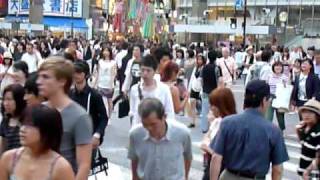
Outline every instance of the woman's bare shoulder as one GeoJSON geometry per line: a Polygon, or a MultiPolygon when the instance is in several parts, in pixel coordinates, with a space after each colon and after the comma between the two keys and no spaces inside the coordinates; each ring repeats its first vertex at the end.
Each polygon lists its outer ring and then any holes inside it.
{"type": "Polygon", "coordinates": [[[71,166],[67,160],[61,156],[57,159],[57,161],[53,169],[53,178],[54,180],[57,179],[57,180],[63,178],[67,180],[73,180],[74,178],[74,174],[71,166]]]}

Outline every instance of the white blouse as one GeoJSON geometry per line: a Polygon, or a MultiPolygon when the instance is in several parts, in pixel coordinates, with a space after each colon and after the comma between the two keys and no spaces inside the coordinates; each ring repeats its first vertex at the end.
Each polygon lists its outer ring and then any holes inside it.
{"type": "Polygon", "coordinates": [[[116,76],[117,66],[115,61],[111,60],[112,61],[104,60],[99,60],[98,71],[98,86],[99,88],[114,89],[114,83],[116,76]]]}

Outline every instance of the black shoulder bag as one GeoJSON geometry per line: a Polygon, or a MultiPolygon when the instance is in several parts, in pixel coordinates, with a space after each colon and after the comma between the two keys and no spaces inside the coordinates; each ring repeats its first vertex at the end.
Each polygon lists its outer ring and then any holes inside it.
{"type": "Polygon", "coordinates": [[[140,85],[140,83],[138,83],[138,93],[140,101],[142,101],[143,97],[142,92],[140,85]]]}
{"type": "Polygon", "coordinates": [[[96,151],[97,152],[92,154],[96,156],[93,158],[92,159],[91,166],[91,170],[89,176],[95,176],[95,179],[97,180],[97,174],[101,172],[105,172],[106,175],[108,175],[107,171],[108,169],[108,159],[105,157],[103,157],[99,148],[97,148],[96,151]]]}
{"type": "Polygon", "coordinates": [[[225,61],[224,59],[224,64],[226,67],[229,73],[232,78],[232,82],[234,82],[234,76],[231,72],[228,66],[225,61]]]}

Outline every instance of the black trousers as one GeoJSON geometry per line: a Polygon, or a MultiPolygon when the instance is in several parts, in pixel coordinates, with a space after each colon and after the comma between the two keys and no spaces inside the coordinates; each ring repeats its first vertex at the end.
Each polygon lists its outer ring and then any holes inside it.
{"type": "Polygon", "coordinates": [[[207,154],[208,156],[207,161],[208,162],[204,163],[204,172],[202,180],[210,180],[210,167],[211,159],[211,155],[207,154]]]}

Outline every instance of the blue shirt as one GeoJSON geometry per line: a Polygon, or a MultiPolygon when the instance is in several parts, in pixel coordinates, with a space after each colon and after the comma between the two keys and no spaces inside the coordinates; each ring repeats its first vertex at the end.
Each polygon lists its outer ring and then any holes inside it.
{"type": "Polygon", "coordinates": [[[280,129],[264,118],[262,114],[256,109],[251,108],[246,110],[241,114],[229,116],[222,120],[220,129],[210,146],[214,151],[216,153],[223,156],[223,163],[226,169],[229,169],[239,171],[246,171],[258,175],[265,175],[268,173],[270,162],[274,165],[279,165],[288,160],[289,159],[282,134],[281,133],[280,129]]]}
{"type": "Polygon", "coordinates": [[[314,72],[318,77],[320,80],[320,64],[316,65],[318,64],[314,63],[314,72]]]}

